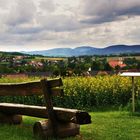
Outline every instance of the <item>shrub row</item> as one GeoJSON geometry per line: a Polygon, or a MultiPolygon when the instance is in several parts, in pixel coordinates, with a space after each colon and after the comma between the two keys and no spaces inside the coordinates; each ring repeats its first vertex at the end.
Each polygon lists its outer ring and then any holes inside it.
{"type": "MultiPolygon", "coordinates": [[[[65,94],[63,98],[61,97],[56,97],[52,100],[54,100],[54,105],[59,106],[74,108],[79,108],[79,109],[96,107],[103,106],[116,105],[114,106],[122,105],[126,105],[131,99],[131,91],[132,87],[131,82],[131,78],[126,77],[114,76],[98,76],[96,77],[72,77],[63,79],[64,87],[64,92],[65,94]]],[[[42,96],[37,97],[37,96],[30,97],[26,96],[28,97],[0,97],[0,102],[11,102],[30,104],[41,105],[45,104],[42,96]]],[[[17,80],[11,79],[0,79],[0,82],[15,82],[28,81],[37,79],[39,78],[33,78],[29,79],[25,78],[26,79],[15,79],[17,80]]],[[[137,98],[140,91],[140,80],[136,78],[135,83],[136,96],[137,98]]]]}

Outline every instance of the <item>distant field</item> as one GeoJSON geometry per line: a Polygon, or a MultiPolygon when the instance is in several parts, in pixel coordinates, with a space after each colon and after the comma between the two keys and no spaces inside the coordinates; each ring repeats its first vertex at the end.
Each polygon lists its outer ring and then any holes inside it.
{"type": "Polygon", "coordinates": [[[140,60],[140,56],[126,56],[118,57],[114,56],[116,57],[105,57],[109,59],[107,60],[115,60],[121,58],[125,59],[126,58],[137,58],[135,59],[140,60]]]}
{"type": "MultiPolygon", "coordinates": [[[[35,61],[47,60],[52,61],[62,61],[60,60],[64,61],[68,58],[64,58],[56,57],[57,58],[53,57],[52,58],[50,57],[36,57],[33,59],[27,59],[25,60],[32,61],[30,60],[35,61]]],[[[113,57],[107,56],[109,57],[102,57],[98,59],[108,58],[106,59],[111,60],[119,60],[121,58],[123,59],[128,58],[137,58],[135,59],[140,60],[140,56],[124,56],[120,57],[118,56],[113,57]]]]}
{"type": "Polygon", "coordinates": [[[35,57],[35,59],[33,60],[39,61],[43,59],[45,60],[56,61],[65,60],[67,58],[56,58],[58,57],[54,58],[42,57],[35,57]]]}
{"type": "Polygon", "coordinates": [[[35,61],[40,62],[38,61],[44,60],[55,61],[59,61],[63,60],[63,61],[67,59],[65,58],[55,58],[41,57],[37,57],[30,59],[26,58],[25,60],[29,62],[31,61],[35,61]]]}

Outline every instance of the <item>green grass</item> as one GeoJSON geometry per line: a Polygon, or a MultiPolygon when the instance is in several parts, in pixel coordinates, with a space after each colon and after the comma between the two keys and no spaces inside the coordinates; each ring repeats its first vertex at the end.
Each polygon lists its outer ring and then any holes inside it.
{"type": "Polygon", "coordinates": [[[0,62],[0,65],[8,65],[10,63],[8,62],[0,62]]]}
{"type": "MultiPolygon", "coordinates": [[[[134,115],[129,114],[131,113],[125,112],[114,111],[108,112],[110,111],[106,112],[95,112],[90,113],[92,117],[92,124],[86,125],[82,125],[81,128],[81,133],[80,135],[75,137],[76,138],[69,138],[63,140],[139,140],[140,138],[140,117],[138,114],[134,115]]],[[[11,126],[4,125],[0,125],[0,140],[33,140],[35,139],[33,135],[32,128],[33,123],[37,120],[39,120],[37,118],[25,117],[24,116],[24,120],[23,124],[15,126],[11,125],[11,126]]]]}
{"type": "Polygon", "coordinates": [[[140,117],[131,115],[127,112],[101,112],[97,113],[92,113],[92,124],[88,126],[83,126],[81,131],[83,134],[85,140],[106,140],[135,140],[140,138],[140,117]]]}

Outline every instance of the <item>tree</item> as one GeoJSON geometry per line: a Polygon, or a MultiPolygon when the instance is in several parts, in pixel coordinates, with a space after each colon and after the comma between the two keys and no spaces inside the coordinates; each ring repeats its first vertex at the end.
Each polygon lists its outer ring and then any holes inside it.
{"type": "Polygon", "coordinates": [[[115,65],[115,70],[119,71],[121,68],[118,64],[116,67],[115,65]]]}
{"type": "Polygon", "coordinates": [[[109,64],[108,62],[104,64],[104,70],[108,71],[112,71],[113,69],[109,64]]]}
{"type": "Polygon", "coordinates": [[[92,67],[91,65],[92,69],[93,70],[104,70],[104,66],[103,63],[102,63],[98,60],[92,62],[92,67]]]}

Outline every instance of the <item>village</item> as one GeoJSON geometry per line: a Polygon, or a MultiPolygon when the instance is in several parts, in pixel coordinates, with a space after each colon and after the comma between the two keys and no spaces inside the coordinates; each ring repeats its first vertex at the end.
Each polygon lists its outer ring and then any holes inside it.
{"type": "Polygon", "coordinates": [[[135,72],[139,71],[140,67],[140,62],[139,58],[135,57],[127,57],[119,56],[111,57],[107,56],[103,57],[95,56],[83,56],[77,57],[57,58],[53,58],[40,56],[24,55],[2,55],[1,53],[0,58],[0,73],[1,77],[6,76],[13,77],[22,76],[26,77],[31,76],[52,77],[61,76],[85,76],[106,75],[111,75],[120,73],[126,71],[135,71],[135,72]]]}

